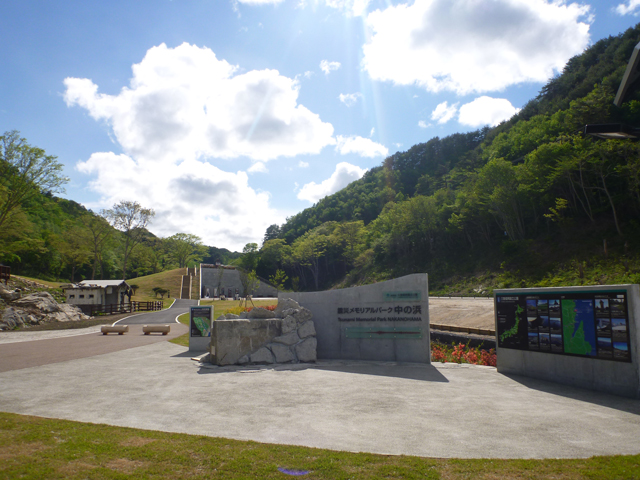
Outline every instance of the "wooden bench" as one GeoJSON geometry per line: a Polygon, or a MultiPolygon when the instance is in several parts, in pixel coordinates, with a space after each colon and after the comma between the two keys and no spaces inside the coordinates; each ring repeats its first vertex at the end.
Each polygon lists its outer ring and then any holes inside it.
{"type": "Polygon", "coordinates": [[[109,333],[118,333],[119,335],[123,335],[124,333],[129,331],[129,326],[127,325],[105,325],[101,327],[101,331],[103,335],[107,335],[109,333]]]}
{"type": "Polygon", "coordinates": [[[162,333],[162,335],[167,335],[170,331],[170,325],[143,325],[143,331],[145,335],[149,335],[151,333],[162,333]]]}

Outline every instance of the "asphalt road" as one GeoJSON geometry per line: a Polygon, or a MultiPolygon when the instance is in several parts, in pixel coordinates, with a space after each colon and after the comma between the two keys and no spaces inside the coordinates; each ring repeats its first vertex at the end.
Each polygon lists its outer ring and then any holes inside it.
{"type": "Polygon", "coordinates": [[[176,299],[172,306],[168,309],[156,312],[135,314],[132,315],[114,323],[121,325],[159,324],[169,324],[176,323],[176,317],[184,313],[189,312],[189,306],[198,306],[198,301],[194,300],[176,299]]]}

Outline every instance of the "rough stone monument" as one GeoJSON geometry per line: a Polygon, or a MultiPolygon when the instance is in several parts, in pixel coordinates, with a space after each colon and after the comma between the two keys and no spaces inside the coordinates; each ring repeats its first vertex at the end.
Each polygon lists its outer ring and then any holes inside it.
{"type": "Polygon", "coordinates": [[[316,332],[311,312],[293,300],[285,299],[278,302],[277,308],[272,311],[262,308],[255,308],[240,315],[228,314],[220,316],[213,323],[211,342],[211,363],[221,366],[232,365],[315,362],[317,357],[316,352],[316,332]]]}

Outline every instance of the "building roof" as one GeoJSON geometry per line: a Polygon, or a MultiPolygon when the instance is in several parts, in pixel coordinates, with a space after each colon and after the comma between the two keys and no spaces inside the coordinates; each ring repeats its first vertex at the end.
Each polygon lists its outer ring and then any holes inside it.
{"type": "Polygon", "coordinates": [[[83,286],[96,286],[101,288],[112,287],[119,287],[123,285],[129,287],[128,283],[124,280],[85,280],[78,283],[78,285],[83,286]]]}

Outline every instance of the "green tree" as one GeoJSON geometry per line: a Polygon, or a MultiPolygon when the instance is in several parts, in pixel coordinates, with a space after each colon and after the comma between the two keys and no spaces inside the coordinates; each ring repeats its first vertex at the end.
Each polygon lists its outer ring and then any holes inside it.
{"type": "Polygon", "coordinates": [[[91,280],[95,279],[96,273],[99,265],[100,265],[104,249],[113,232],[111,226],[105,218],[104,219],[105,213],[103,210],[100,215],[95,215],[91,213],[87,213],[82,217],[82,221],[89,233],[93,258],[91,280]]]}
{"type": "Polygon", "coordinates": [[[55,244],[64,264],[71,269],[71,274],[70,281],[75,283],[75,278],[76,270],[89,262],[91,258],[91,244],[88,231],[84,227],[72,224],[70,220],[65,221],[65,230],[63,234],[56,236],[55,244]]]}
{"type": "Polygon", "coordinates": [[[270,240],[276,239],[280,236],[281,232],[280,228],[277,224],[273,224],[268,227],[266,231],[264,236],[263,243],[265,243],[270,240]]]}
{"type": "Polygon", "coordinates": [[[320,262],[326,251],[328,242],[328,237],[311,230],[301,237],[297,239],[293,246],[293,258],[298,264],[307,268],[312,275],[314,282],[315,290],[319,290],[320,262]]]}
{"type": "Polygon", "coordinates": [[[240,257],[239,262],[240,266],[246,271],[251,271],[256,270],[259,261],[260,255],[257,243],[247,243],[243,249],[243,255],[240,257]]]}
{"type": "Polygon", "coordinates": [[[169,257],[177,263],[179,268],[185,268],[190,261],[201,262],[203,257],[207,254],[208,249],[202,242],[201,238],[192,234],[178,233],[165,239],[165,243],[169,257]]]}
{"type": "Polygon", "coordinates": [[[106,211],[106,215],[114,227],[122,232],[124,238],[123,245],[122,276],[126,281],[126,276],[129,257],[136,246],[142,242],[145,237],[146,227],[155,214],[154,209],[143,208],[138,202],[132,201],[121,201],[116,204],[110,210],[106,211]]]}
{"type": "Polygon", "coordinates": [[[69,179],[62,174],[63,165],[56,161],[57,157],[48,155],[42,149],[30,146],[25,139],[19,136],[19,132],[14,130],[4,133],[0,138],[0,231],[8,229],[20,209],[21,204],[43,191],[54,192],[64,191],[62,187],[69,179]]]}
{"type": "Polygon", "coordinates": [[[257,277],[255,270],[249,271],[240,270],[239,273],[240,279],[243,289],[243,293],[245,297],[253,294],[253,293],[258,287],[260,283],[257,277]]]}
{"type": "Polygon", "coordinates": [[[269,277],[269,281],[279,290],[284,290],[284,286],[286,281],[288,280],[288,276],[286,274],[284,270],[278,269],[277,269],[275,274],[269,277]]]}

